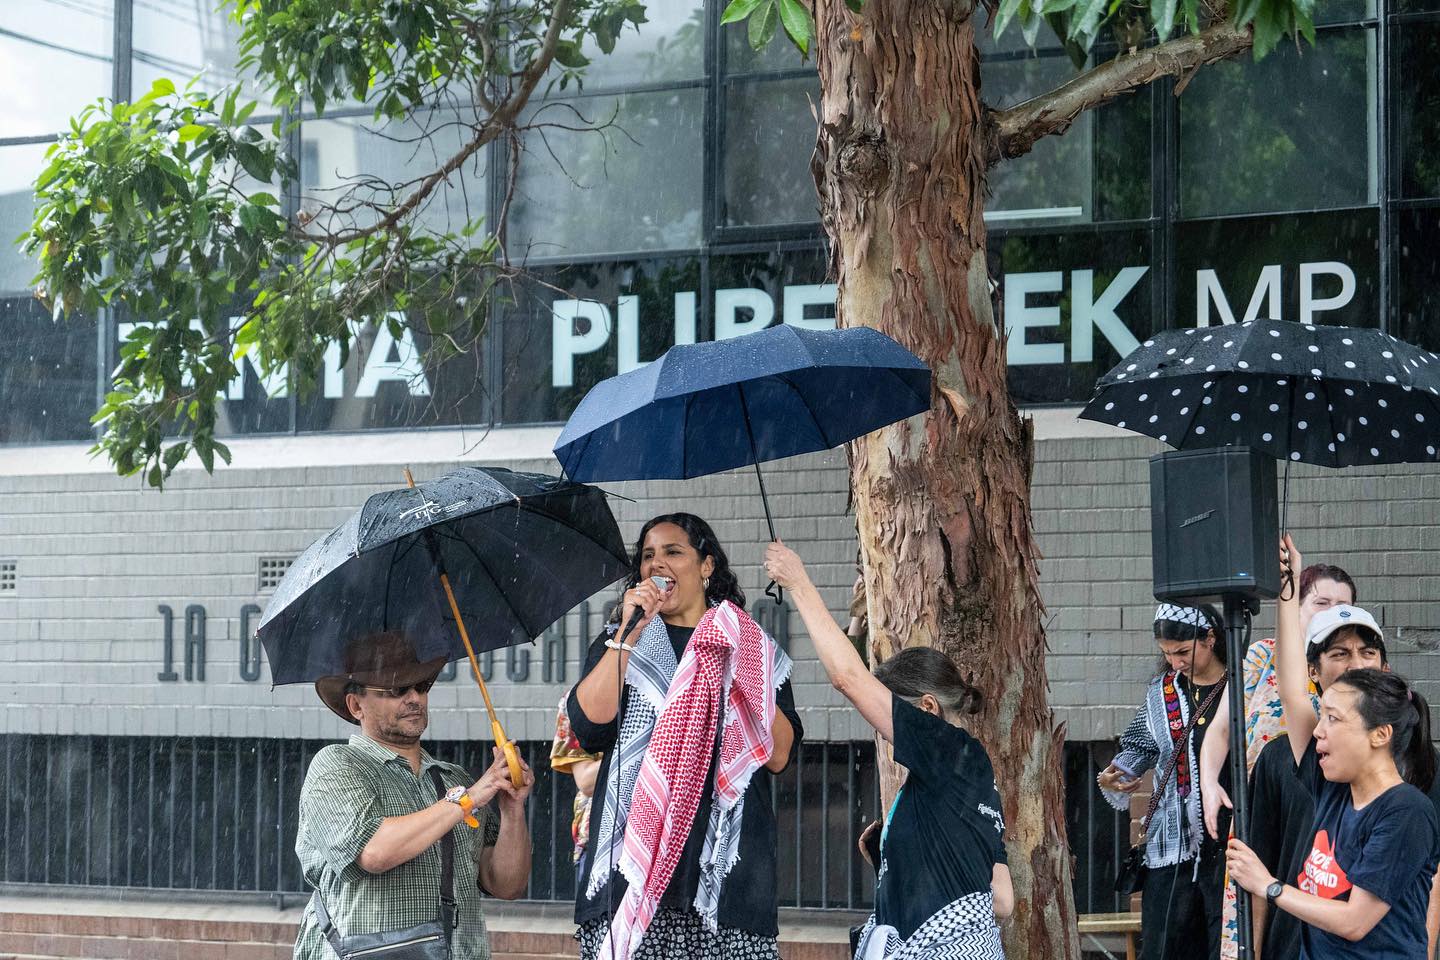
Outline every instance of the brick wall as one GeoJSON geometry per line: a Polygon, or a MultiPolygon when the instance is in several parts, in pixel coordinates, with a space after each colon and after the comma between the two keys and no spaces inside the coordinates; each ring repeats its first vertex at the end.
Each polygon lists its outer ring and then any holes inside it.
{"type": "MultiPolygon", "coordinates": [[[[244,441],[256,453],[213,475],[182,469],[162,494],[90,467],[38,473],[33,460],[54,454],[0,448],[0,560],[18,561],[17,589],[0,595],[0,729],[11,733],[338,737],[347,731],[302,685],[270,689],[267,670],[256,683],[239,678],[240,609],[267,600],[256,588],[259,556],[293,556],[377,490],[398,485],[407,449],[434,450],[405,434],[354,439],[356,465],[304,466],[304,449],[327,441],[286,437],[288,465],[266,467],[267,441],[244,441]],[[161,603],[174,608],[177,664],[183,656],[184,608],[203,604],[208,615],[206,682],[161,683],[161,603]]],[[[1034,480],[1034,503],[1049,634],[1051,699],[1072,740],[1106,739],[1124,728],[1155,665],[1151,623],[1148,458],[1160,444],[1117,435],[1078,436],[1067,415],[1042,419],[1034,480]]],[[[1440,662],[1423,651],[1440,637],[1440,613],[1429,600],[1440,592],[1440,471],[1408,467],[1327,472],[1297,464],[1290,482],[1291,525],[1308,557],[1342,564],[1358,579],[1362,602],[1377,614],[1389,633],[1395,666],[1435,694],[1440,662]]],[[[843,620],[855,571],[854,525],[848,514],[844,454],[836,451],[766,466],[766,481],[780,534],[806,557],[831,609],[843,620]]],[[[645,518],[666,510],[691,509],[713,522],[752,601],[764,600],[760,560],[767,533],[752,470],[690,481],[608,484],[623,534],[632,539],[645,518]]],[[[817,739],[868,739],[868,730],[829,688],[794,617],[795,687],[809,735],[817,739]]],[[[547,740],[564,683],[540,683],[536,663],[529,684],[506,682],[501,658],[493,691],[512,736],[547,740]]],[[[479,699],[464,674],[432,695],[436,738],[488,737],[479,699]]],[[[533,455],[486,461],[484,444],[463,461],[551,471],[554,463],[533,455]]],[[[567,620],[568,682],[574,682],[583,645],[577,616],[567,620]]],[[[462,457],[414,459],[418,478],[440,473],[462,457]]],[[[1272,618],[1266,610],[1255,628],[1263,636],[1272,618]]],[[[608,594],[596,599],[592,629],[608,594]]]]}

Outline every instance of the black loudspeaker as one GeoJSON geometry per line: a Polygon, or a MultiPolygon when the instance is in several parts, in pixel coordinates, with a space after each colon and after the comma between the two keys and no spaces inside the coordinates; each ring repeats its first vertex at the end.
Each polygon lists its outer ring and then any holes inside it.
{"type": "Polygon", "coordinates": [[[1278,512],[1275,460],[1248,447],[1226,447],[1200,450],[1167,452],[1150,458],[1154,596],[1159,600],[1187,603],[1218,602],[1226,595],[1260,599],[1276,598],[1280,590],[1278,512]]]}

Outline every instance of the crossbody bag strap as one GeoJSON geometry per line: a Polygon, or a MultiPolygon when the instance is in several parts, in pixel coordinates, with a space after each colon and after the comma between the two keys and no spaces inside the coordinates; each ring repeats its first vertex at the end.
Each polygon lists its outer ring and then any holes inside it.
{"type": "Polygon", "coordinates": [[[322,934],[331,946],[337,958],[343,956],[342,947],[342,938],[324,905],[318,886],[313,889],[312,901],[316,922],[322,934]]]}
{"type": "MultiPolygon", "coordinates": [[[[442,866],[440,900],[440,918],[447,937],[458,924],[459,920],[458,906],[454,898],[454,853],[455,843],[453,828],[445,834],[441,841],[441,854],[442,866]]],[[[437,766],[432,765],[430,773],[439,799],[444,799],[447,789],[437,766]]]]}
{"type": "Polygon", "coordinates": [[[1174,773],[1180,758],[1189,749],[1189,739],[1199,717],[1205,713],[1226,685],[1228,676],[1220,681],[1202,703],[1193,712],[1173,752],[1170,761],[1162,775],[1153,788],[1142,825],[1143,832],[1139,845],[1143,845],[1147,842],[1152,821],[1170,777],[1174,773]]]}

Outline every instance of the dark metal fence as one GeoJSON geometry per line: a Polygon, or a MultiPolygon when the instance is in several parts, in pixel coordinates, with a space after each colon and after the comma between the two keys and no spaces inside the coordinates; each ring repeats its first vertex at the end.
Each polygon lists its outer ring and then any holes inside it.
{"type": "MultiPolygon", "coordinates": [[[[327,742],[302,740],[67,736],[0,734],[0,882],[27,884],[59,884],[303,895],[306,889],[294,852],[300,786],[310,760],[327,742]]],[[[860,831],[879,814],[873,743],[803,743],[799,760],[777,779],[773,800],[781,841],[776,860],[782,907],[869,909],[873,902],[873,872],[855,850],[860,831]]],[[[1071,744],[1066,749],[1066,779],[1073,798],[1067,809],[1075,869],[1077,907],[1082,913],[1117,909],[1109,889],[1127,827],[1093,789],[1098,755],[1086,744],[1071,744]]],[[[538,780],[528,807],[535,853],[528,897],[538,900],[571,901],[576,883],[570,830],[574,787],[571,777],[552,775],[547,762],[549,743],[520,745],[538,780]]],[[[490,745],[482,742],[428,742],[432,754],[479,771],[486,766],[490,745]]]]}

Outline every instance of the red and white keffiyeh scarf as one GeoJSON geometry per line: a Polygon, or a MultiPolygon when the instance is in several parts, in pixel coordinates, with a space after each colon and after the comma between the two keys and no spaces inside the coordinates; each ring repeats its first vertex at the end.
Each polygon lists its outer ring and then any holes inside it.
{"type": "MultiPolygon", "coordinates": [[[[790,660],[745,612],[727,601],[704,614],[669,682],[659,714],[653,722],[630,790],[623,767],[625,757],[638,755],[637,731],[627,719],[616,747],[617,783],[614,810],[608,796],[588,889],[593,897],[609,869],[605,857],[616,824],[623,820],[623,846],[618,868],[629,884],[599,955],[623,960],[630,959],[651,922],[677,866],[701,800],[719,724],[723,722],[713,804],[701,861],[701,879],[694,906],[707,926],[715,930],[721,884],[736,861],[744,794],[753,773],[769,760],[773,749],[774,692],[789,674],[790,660]]],[[[640,658],[646,646],[663,661],[653,639],[670,646],[662,626],[648,646],[643,635],[626,677],[635,686],[643,703],[645,676],[665,667],[640,658]]]]}

